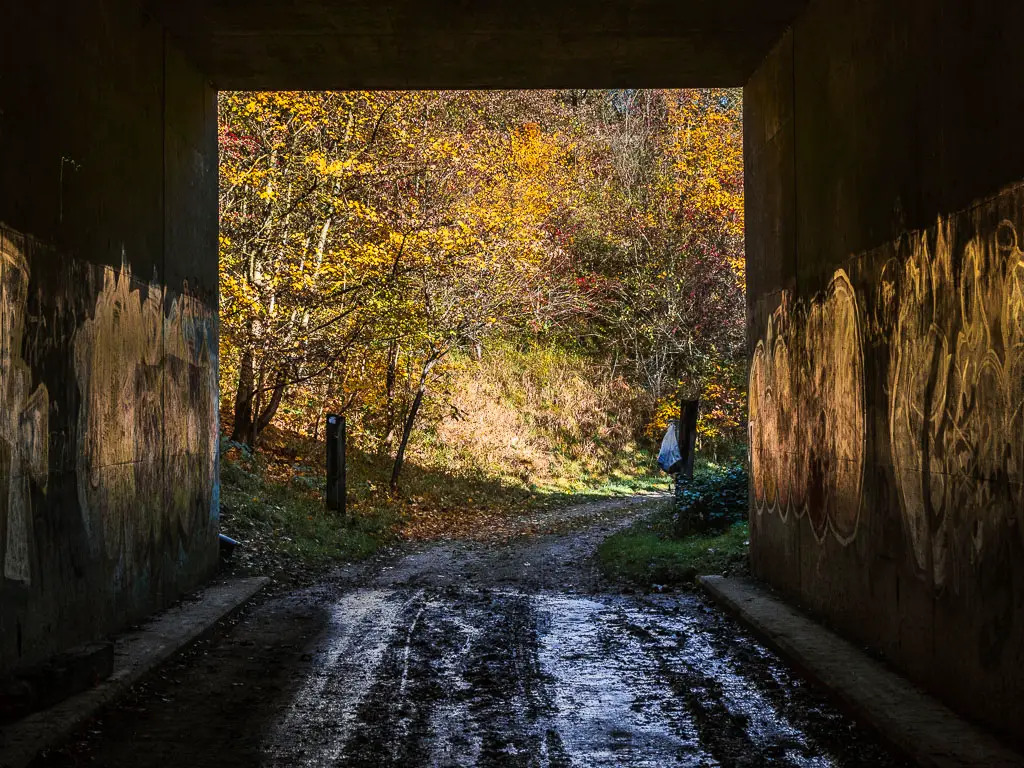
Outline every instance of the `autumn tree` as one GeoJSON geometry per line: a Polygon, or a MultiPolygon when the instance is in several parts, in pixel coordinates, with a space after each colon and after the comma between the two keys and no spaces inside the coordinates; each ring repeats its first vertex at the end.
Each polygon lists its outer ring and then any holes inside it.
{"type": "Polygon", "coordinates": [[[544,294],[551,250],[546,224],[561,185],[557,143],[536,124],[495,126],[489,95],[461,93],[438,95],[424,111],[418,166],[415,187],[395,209],[403,214],[394,226],[401,234],[394,262],[403,266],[406,303],[401,340],[392,351],[389,366],[399,364],[398,344],[416,373],[399,440],[391,480],[392,489],[397,487],[410,437],[437,366],[453,351],[477,344],[488,335],[508,328],[526,313],[554,305],[544,294]],[[491,121],[480,121],[480,115],[492,115],[491,121]]]}
{"type": "Polygon", "coordinates": [[[275,415],[289,384],[334,373],[371,330],[393,278],[389,252],[380,245],[390,237],[376,206],[381,202],[367,191],[402,168],[401,158],[393,155],[401,140],[391,130],[400,96],[376,92],[224,94],[220,98],[220,180],[222,325],[225,341],[224,374],[234,375],[234,440],[252,444],[275,415]]]}
{"type": "MultiPolygon", "coordinates": [[[[572,245],[577,282],[587,299],[587,313],[580,318],[597,346],[609,350],[612,366],[628,365],[634,378],[662,404],[675,405],[683,388],[692,397],[712,383],[724,392],[737,393],[733,383],[743,363],[744,254],[743,247],[742,103],[739,91],[716,89],[674,91],[619,91],[575,102],[582,113],[580,141],[586,146],[579,172],[579,187],[590,191],[584,203],[567,212],[561,225],[572,245]]],[[[735,417],[742,409],[742,400],[734,398],[730,413],[735,417]]]]}
{"type": "Polygon", "coordinates": [[[723,382],[742,366],[743,314],[741,99],[738,90],[695,90],[271,93],[224,93],[219,97],[221,162],[222,374],[225,399],[232,403],[233,439],[253,445],[286,401],[298,427],[315,435],[327,408],[359,414],[352,422],[385,454],[394,454],[392,485],[396,486],[425,402],[444,384],[451,356],[478,349],[497,336],[557,337],[648,393],[659,414],[686,382],[715,387],[731,419],[740,393],[723,382]]]}

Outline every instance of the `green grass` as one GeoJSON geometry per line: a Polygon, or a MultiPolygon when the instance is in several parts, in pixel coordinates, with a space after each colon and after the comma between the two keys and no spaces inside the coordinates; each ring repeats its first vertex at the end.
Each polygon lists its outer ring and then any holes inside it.
{"type": "Polygon", "coordinates": [[[303,484],[281,482],[267,478],[254,461],[235,460],[223,462],[221,491],[222,529],[226,534],[243,542],[243,551],[264,553],[272,560],[279,555],[313,566],[322,566],[334,561],[364,559],[395,539],[395,528],[399,513],[389,505],[378,505],[357,515],[343,516],[325,509],[322,493],[303,484]]]}
{"type": "Polygon", "coordinates": [[[731,522],[746,517],[746,474],[741,467],[729,467],[708,462],[700,462],[684,495],[688,502],[691,518],[699,510],[715,523],[707,523],[714,530],[682,536],[679,532],[679,522],[671,501],[666,502],[661,510],[606,539],[598,548],[597,561],[603,573],[610,578],[643,587],[678,586],[691,582],[699,575],[742,572],[746,569],[749,531],[747,522],[731,522]]]}
{"type": "Polygon", "coordinates": [[[641,522],[605,540],[598,549],[597,557],[600,568],[606,576],[642,587],[667,586],[679,586],[693,581],[697,575],[720,574],[743,568],[747,556],[749,531],[746,523],[737,523],[721,533],[705,535],[695,535],[680,539],[666,536],[657,530],[658,524],[641,522]]]}
{"type": "Polygon", "coordinates": [[[549,505],[572,504],[594,499],[631,495],[648,492],[672,492],[671,478],[658,470],[655,456],[643,450],[626,451],[618,460],[616,466],[607,472],[592,472],[583,467],[565,467],[566,476],[553,481],[535,483],[530,487],[537,502],[549,505]]]}

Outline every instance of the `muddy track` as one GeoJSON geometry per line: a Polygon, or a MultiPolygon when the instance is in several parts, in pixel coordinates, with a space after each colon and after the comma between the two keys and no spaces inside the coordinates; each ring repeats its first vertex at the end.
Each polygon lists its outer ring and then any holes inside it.
{"type": "Polygon", "coordinates": [[[629,596],[603,590],[589,557],[607,534],[645,512],[648,498],[558,512],[594,522],[570,533],[521,539],[499,548],[457,541],[425,546],[363,566],[343,569],[315,587],[269,598],[184,658],[169,665],[63,749],[36,762],[36,766],[452,766],[903,765],[877,739],[840,712],[719,611],[694,594],[629,596]]]}

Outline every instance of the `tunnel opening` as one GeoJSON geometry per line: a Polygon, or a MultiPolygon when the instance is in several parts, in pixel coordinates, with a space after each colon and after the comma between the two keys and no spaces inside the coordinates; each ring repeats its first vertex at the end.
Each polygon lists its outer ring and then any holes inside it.
{"type": "Polygon", "coordinates": [[[4,16],[10,43],[0,50],[0,206],[2,382],[6,416],[0,422],[0,554],[0,669],[37,661],[130,624],[172,602],[215,572],[219,526],[217,89],[582,87],[588,84],[744,87],[745,238],[750,409],[750,539],[752,572],[946,702],[1011,740],[1018,740],[1024,689],[1022,594],[1021,297],[1020,219],[1024,150],[1015,129],[1023,109],[1012,85],[1024,59],[1014,36],[1024,10],[991,1],[843,3],[839,0],[675,2],[473,4],[395,0],[338,6],[309,0],[287,3],[107,0],[48,8],[20,5],[4,16]]]}
{"type": "Polygon", "coordinates": [[[221,92],[220,109],[221,376],[224,432],[230,439],[222,487],[228,535],[235,536],[233,511],[249,521],[254,510],[234,481],[267,456],[278,484],[324,488],[324,423],[329,413],[347,418],[350,516],[412,515],[407,534],[490,531],[529,509],[541,510],[600,495],[620,495],[664,485],[653,455],[669,421],[677,421],[682,397],[703,397],[705,409],[697,425],[699,454],[715,467],[741,464],[746,436],[743,238],[742,92],[737,89],[670,90],[594,89],[534,91],[221,92]],[[259,452],[258,440],[269,426],[272,450],[259,452]]]}
{"type": "MultiPolygon", "coordinates": [[[[312,667],[260,708],[259,745],[263,761],[329,764],[575,764],[744,763],[856,753],[887,765],[886,751],[861,734],[832,745],[806,717],[811,698],[766,695],[762,678],[787,674],[758,653],[697,599],[673,594],[701,569],[741,570],[746,560],[747,482],[743,471],[705,490],[698,480],[743,453],[746,357],[742,222],[742,93],[732,90],[606,91],[221,93],[221,368],[226,429],[236,444],[222,462],[223,527],[246,543],[270,505],[280,510],[296,501],[251,475],[270,471],[290,486],[311,479],[315,509],[299,504],[299,522],[314,518],[361,536],[384,509],[400,508],[404,533],[418,548],[361,578],[358,565],[343,565],[331,578],[346,585],[328,601],[321,634],[308,647],[312,667]],[[633,446],[644,437],[655,447],[686,396],[705,403],[696,493],[724,497],[730,535],[680,536],[664,481],[650,483],[656,457],[633,446]],[[323,508],[324,418],[339,413],[347,418],[349,518],[323,508]],[[279,382],[265,361],[305,366],[319,340],[325,374],[282,378],[290,390],[255,405],[231,389],[279,382]],[[353,307],[337,337],[312,339],[292,358],[295,338],[344,312],[335,299],[339,282],[353,307]],[[252,455],[236,429],[239,402],[249,424],[285,411],[252,455]],[[631,570],[642,599],[616,594],[614,569],[631,570]],[[404,475],[392,489],[404,427],[414,427],[404,475]],[[386,293],[390,303],[361,323],[366,297],[386,293]],[[597,573],[586,553],[600,546],[610,571],[597,573]],[[280,284],[298,271],[298,290],[280,284]],[[314,270],[333,270],[321,285],[314,270]]],[[[279,511],[258,547],[281,535],[309,548],[324,526],[294,531],[279,511]]],[[[356,558],[342,538],[341,561],[356,558]]]]}

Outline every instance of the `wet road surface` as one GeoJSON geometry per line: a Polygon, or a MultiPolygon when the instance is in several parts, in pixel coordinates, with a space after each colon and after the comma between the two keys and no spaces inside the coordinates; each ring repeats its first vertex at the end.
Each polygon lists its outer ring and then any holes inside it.
{"type": "Polygon", "coordinates": [[[315,588],[275,596],[250,609],[231,626],[169,666],[87,729],[76,742],[36,762],[38,766],[274,765],[287,766],[876,766],[905,765],[871,734],[858,726],[712,605],[696,594],[622,595],[603,586],[588,558],[601,538],[643,512],[643,504],[605,503],[578,510],[595,521],[578,532],[524,539],[502,548],[448,542],[341,571],[315,588]]]}

